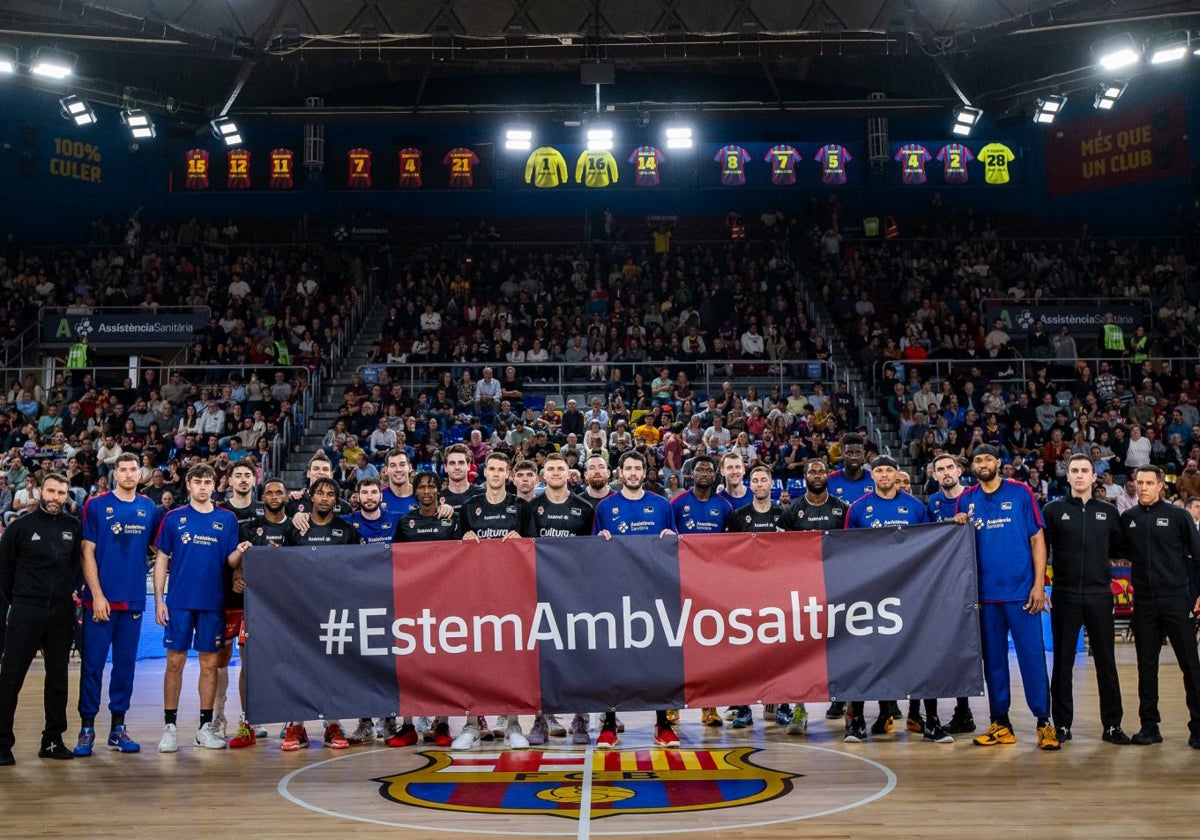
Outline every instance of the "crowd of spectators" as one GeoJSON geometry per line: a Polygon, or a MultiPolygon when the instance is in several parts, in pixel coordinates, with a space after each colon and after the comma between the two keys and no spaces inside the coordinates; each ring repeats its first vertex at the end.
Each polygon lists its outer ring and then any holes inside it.
{"type": "Polygon", "coordinates": [[[133,218],[123,240],[110,246],[46,250],[24,249],[8,240],[0,266],[0,284],[8,304],[0,319],[6,341],[37,320],[40,307],[62,307],[72,314],[90,314],[98,307],[134,307],[149,312],[165,306],[207,306],[213,314],[175,364],[162,365],[144,360],[137,382],[127,377],[129,353],[105,347],[102,340],[89,342],[87,368],[58,371],[47,385],[41,371],[9,370],[0,401],[0,512],[9,520],[36,505],[35,477],[42,471],[62,472],[69,478],[73,507],[107,488],[107,473],[120,453],[131,451],[143,458],[143,491],[161,505],[181,500],[183,477],[190,464],[210,461],[222,483],[233,464],[245,459],[254,465],[260,480],[282,469],[276,461],[287,447],[275,446],[291,423],[302,423],[301,408],[314,371],[328,364],[333,347],[343,341],[366,267],[357,254],[296,246],[257,248],[237,244],[236,225],[214,236],[195,220],[145,233],[133,218]]]}

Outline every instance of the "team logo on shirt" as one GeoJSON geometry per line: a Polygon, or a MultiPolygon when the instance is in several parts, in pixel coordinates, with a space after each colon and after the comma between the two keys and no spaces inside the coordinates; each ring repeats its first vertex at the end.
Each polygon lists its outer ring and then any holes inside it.
{"type": "Polygon", "coordinates": [[[212,524],[213,530],[223,530],[223,523],[214,521],[212,524]]]}
{"type": "Polygon", "coordinates": [[[1097,512],[1095,516],[1097,521],[1106,521],[1107,516],[1106,512],[1097,512]]]}
{"type": "Polygon", "coordinates": [[[578,751],[531,751],[484,753],[422,752],[427,764],[416,770],[375,779],[381,796],[392,802],[424,808],[458,812],[544,815],[580,820],[587,765],[591,764],[590,820],[621,816],[722,809],[766,802],[790,793],[798,774],[755,765],[750,757],[761,751],[750,746],[725,749],[674,750],[668,763],[657,750],[597,753],[578,751]]]}
{"type": "Polygon", "coordinates": [[[1001,503],[1000,508],[1002,510],[1012,510],[1012,502],[1006,501],[1001,503]]]}
{"type": "Polygon", "coordinates": [[[1165,518],[1158,518],[1156,521],[1156,525],[1160,527],[1166,527],[1170,525],[1169,519],[1165,518]]]}
{"type": "Polygon", "coordinates": [[[180,535],[180,540],[184,545],[190,544],[192,538],[190,533],[185,532],[180,535]]]}
{"type": "Polygon", "coordinates": [[[111,532],[115,535],[119,536],[122,532],[122,525],[118,522],[114,522],[110,527],[111,532]]]}

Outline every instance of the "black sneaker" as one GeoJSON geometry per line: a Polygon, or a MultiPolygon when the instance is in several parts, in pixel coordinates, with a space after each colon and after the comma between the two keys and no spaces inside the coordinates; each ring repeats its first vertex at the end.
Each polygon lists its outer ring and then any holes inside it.
{"type": "Polygon", "coordinates": [[[865,720],[861,718],[848,718],[844,738],[844,742],[851,743],[861,743],[867,741],[867,732],[865,720]]]}
{"type": "Polygon", "coordinates": [[[1160,732],[1158,725],[1154,724],[1143,725],[1139,731],[1130,738],[1130,743],[1136,745],[1147,745],[1161,743],[1163,739],[1160,732]]]}
{"type": "Polygon", "coordinates": [[[935,720],[927,722],[922,735],[924,740],[936,743],[954,743],[954,738],[947,728],[935,719],[935,720]]]}
{"type": "Polygon", "coordinates": [[[12,766],[16,764],[14,755],[11,749],[5,748],[0,748],[0,766],[12,766]]]}
{"type": "Polygon", "coordinates": [[[41,758],[59,760],[71,760],[75,757],[73,751],[65,746],[60,740],[43,743],[37,755],[41,758]]]}
{"type": "MultiPolygon", "coordinates": [[[[1195,734],[1190,735],[1188,742],[1188,747],[1195,749],[1200,750],[1200,732],[1195,734]]],[[[4,763],[1,760],[0,763],[4,763]]]]}
{"type": "Polygon", "coordinates": [[[828,720],[836,720],[844,717],[846,712],[846,702],[831,702],[824,716],[828,720]]]}
{"type": "Polygon", "coordinates": [[[1118,726],[1110,726],[1105,729],[1102,735],[1103,741],[1119,745],[1128,745],[1132,743],[1131,738],[1118,726]]]}
{"type": "Polygon", "coordinates": [[[1069,727],[1065,726],[1056,726],[1056,737],[1060,743],[1071,741],[1073,736],[1069,727]]]}
{"type": "Polygon", "coordinates": [[[970,711],[962,712],[956,710],[950,721],[946,726],[947,730],[953,734],[962,734],[974,732],[976,729],[976,724],[970,711]]]}

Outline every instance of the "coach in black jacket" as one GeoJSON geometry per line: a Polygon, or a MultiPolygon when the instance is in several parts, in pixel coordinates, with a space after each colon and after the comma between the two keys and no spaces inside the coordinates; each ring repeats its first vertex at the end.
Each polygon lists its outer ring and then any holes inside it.
{"type": "Polygon", "coordinates": [[[80,582],[81,529],[79,520],[63,512],[67,500],[68,480],[60,474],[47,474],[41,479],[39,509],[15,520],[0,539],[0,591],[10,603],[6,647],[0,669],[0,766],[15,764],[12,749],[15,742],[13,727],[18,695],[37,650],[44,651],[45,680],[44,687],[46,721],[38,756],[55,759],[72,759],[74,753],[61,742],[67,726],[68,660],[74,633],[74,592],[80,582]]]}
{"type": "Polygon", "coordinates": [[[1054,657],[1051,685],[1052,711],[1060,743],[1072,739],[1073,703],[1072,679],[1076,655],[1076,642],[1082,625],[1087,631],[1096,668],[1104,742],[1129,745],[1130,739],[1121,728],[1123,708],[1116,662],[1112,606],[1110,558],[1123,555],[1123,539],[1117,507],[1093,497],[1095,474],[1093,462],[1086,455],[1073,455],[1068,462],[1067,478],[1071,491],[1068,497],[1050,502],[1042,509],[1053,566],[1053,607],[1051,611],[1054,657]]]}
{"type": "Polygon", "coordinates": [[[1200,750],[1200,659],[1189,613],[1200,610],[1196,589],[1198,565],[1200,561],[1200,537],[1186,511],[1162,500],[1163,474],[1157,466],[1143,466],[1135,469],[1132,477],[1138,496],[1138,504],[1124,512],[1121,519],[1131,563],[1135,605],[1132,622],[1138,663],[1140,731],[1131,739],[1133,743],[1142,745],[1162,742],[1158,701],[1158,662],[1163,639],[1170,641],[1183,675],[1186,701],[1189,712],[1189,746],[1200,750]]]}

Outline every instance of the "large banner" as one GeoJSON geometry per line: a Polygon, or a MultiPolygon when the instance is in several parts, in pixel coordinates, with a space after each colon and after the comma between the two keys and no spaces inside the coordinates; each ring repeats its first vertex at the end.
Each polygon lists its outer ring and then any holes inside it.
{"type": "Polygon", "coordinates": [[[1150,326],[1152,316],[1150,299],[1121,298],[1012,300],[991,298],[983,302],[984,323],[990,324],[999,318],[1007,329],[1024,333],[1031,329],[1036,320],[1042,320],[1047,331],[1055,335],[1062,326],[1093,331],[1098,335],[1104,313],[1112,313],[1117,324],[1130,331],[1138,325],[1150,326]]]}
{"type": "Polygon", "coordinates": [[[63,309],[44,309],[41,314],[40,334],[42,343],[49,345],[69,345],[75,343],[81,335],[87,335],[93,348],[106,348],[188,344],[192,339],[195,330],[205,325],[212,315],[208,307],[196,307],[192,309],[164,309],[160,311],[98,312],[85,315],[69,314],[63,309]]]}
{"type": "Polygon", "coordinates": [[[1185,176],[1189,173],[1186,109],[1183,97],[1173,97],[1134,106],[1120,103],[1111,111],[1063,123],[1053,132],[1046,132],[1046,164],[1048,196],[1055,197],[1185,176]]]}
{"type": "Polygon", "coordinates": [[[248,716],[255,720],[411,715],[561,712],[697,707],[757,702],[963,696],[982,693],[973,531],[951,523],[899,529],[675,537],[574,538],[333,548],[253,548],[245,555],[247,634],[254,652],[247,664],[248,716]]]}

